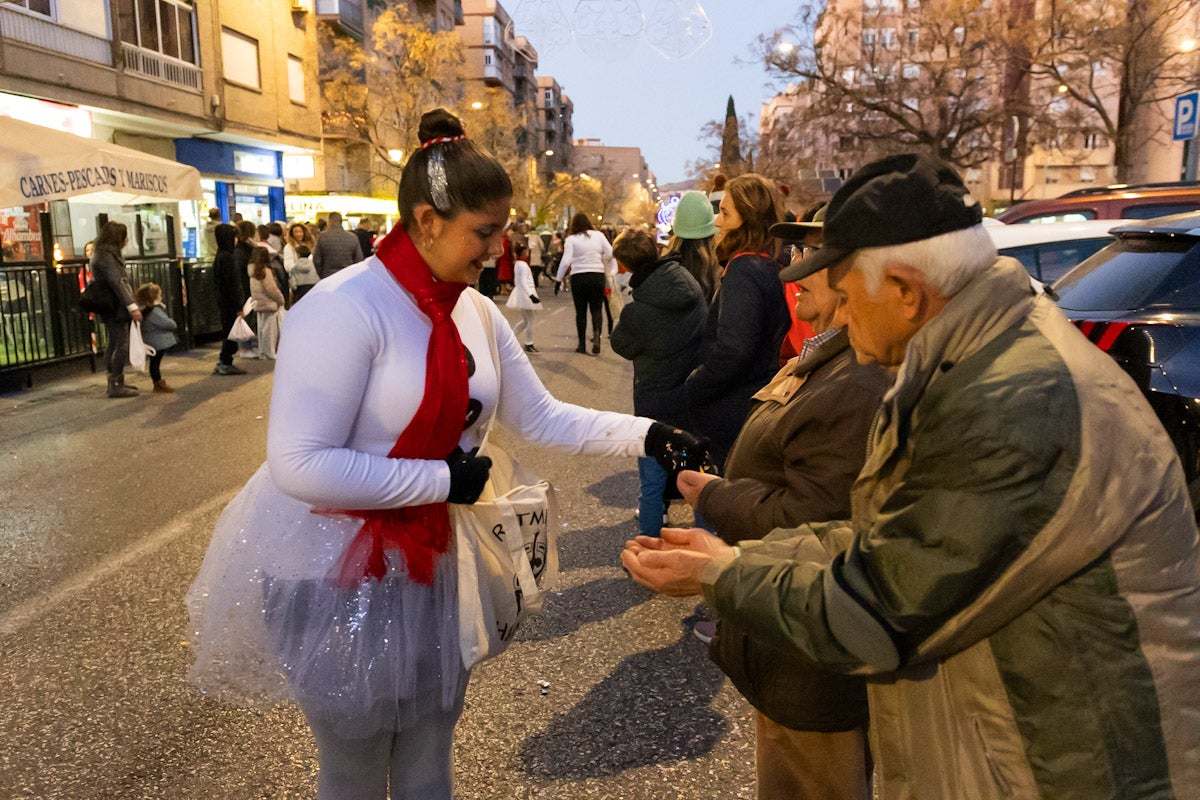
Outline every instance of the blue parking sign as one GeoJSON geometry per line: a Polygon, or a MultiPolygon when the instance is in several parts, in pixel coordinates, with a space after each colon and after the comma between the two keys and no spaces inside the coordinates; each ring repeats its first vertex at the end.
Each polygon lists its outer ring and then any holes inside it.
{"type": "Polygon", "coordinates": [[[1197,130],[1197,114],[1200,103],[1200,91],[1194,91],[1189,93],[1181,95],[1176,98],[1173,128],[1173,140],[1185,140],[1195,138],[1197,130]]]}

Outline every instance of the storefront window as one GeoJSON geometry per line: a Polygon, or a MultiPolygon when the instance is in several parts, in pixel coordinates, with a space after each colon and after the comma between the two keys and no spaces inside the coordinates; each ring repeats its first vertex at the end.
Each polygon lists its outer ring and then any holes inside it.
{"type": "Polygon", "coordinates": [[[242,215],[243,219],[248,220],[257,225],[264,225],[271,222],[269,196],[268,187],[264,186],[238,183],[234,186],[235,194],[236,211],[242,215]]]}
{"type": "Polygon", "coordinates": [[[3,252],[3,261],[8,262],[18,262],[42,259],[41,231],[38,213],[44,208],[40,205],[0,209],[0,248],[3,252]]]}

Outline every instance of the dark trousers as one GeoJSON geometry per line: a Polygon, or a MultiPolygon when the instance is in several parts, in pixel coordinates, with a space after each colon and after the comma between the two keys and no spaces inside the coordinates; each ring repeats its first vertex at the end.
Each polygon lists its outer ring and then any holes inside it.
{"type": "Polygon", "coordinates": [[[161,365],[165,352],[160,351],[147,358],[149,373],[152,381],[156,383],[162,380],[161,365]]]}
{"type": "Polygon", "coordinates": [[[585,272],[571,275],[571,291],[575,308],[577,333],[580,347],[585,344],[585,336],[587,316],[590,310],[592,324],[593,336],[598,339],[602,330],[601,309],[604,304],[604,291],[606,284],[604,273],[585,272]]]}
{"type": "Polygon", "coordinates": [[[540,279],[545,268],[541,266],[531,266],[531,271],[534,283],[535,283],[535,288],[540,288],[540,279]]]}
{"type": "Polygon", "coordinates": [[[233,340],[225,339],[222,344],[222,347],[218,359],[220,363],[228,366],[232,365],[234,355],[238,352],[239,343],[233,340]]]}
{"type": "Polygon", "coordinates": [[[315,284],[311,284],[309,285],[300,285],[292,287],[292,303],[293,305],[299,301],[303,296],[315,286],[315,284]]]}
{"type": "Polygon", "coordinates": [[[114,322],[105,322],[108,341],[105,353],[105,365],[109,380],[116,382],[124,382],[124,369],[129,360],[130,328],[131,324],[129,320],[114,322]]]}

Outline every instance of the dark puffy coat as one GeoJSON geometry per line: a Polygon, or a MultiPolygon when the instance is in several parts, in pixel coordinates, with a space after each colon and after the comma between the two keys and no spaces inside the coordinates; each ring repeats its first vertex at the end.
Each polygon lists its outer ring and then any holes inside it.
{"type": "Polygon", "coordinates": [[[244,265],[239,270],[237,254],[235,249],[237,241],[236,230],[232,225],[221,224],[215,230],[216,251],[213,262],[213,270],[217,299],[223,330],[227,333],[234,323],[248,296],[248,292],[244,290],[240,275],[247,273],[244,265]]]}
{"type": "Polygon", "coordinates": [[[253,252],[255,244],[245,240],[237,239],[234,249],[234,261],[237,272],[238,281],[241,286],[243,297],[247,299],[250,295],[250,282],[248,268],[253,252]]]}
{"type": "Polygon", "coordinates": [[[682,386],[697,363],[700,339],[707,311],[702,291],[694,278],[673,259],[660,259],[643,281],[633,289],[633,302],[626,305],[611,335],[611,344],[614,352],[634,362],[634,413],[676,426],[691,428],[682,386]]]}
{"type": "Polygon", "coordinates": [[[753,394],[763,387],[778,371],[780,347],[791,321],[776,260],[762,255],[748,254],[736,257],[730,261],[707,317],[699,366],[686,381],[687,400],[695,432],[709,439],[712,454],[719,464],[723,461],[748,415],[753,394]]]}

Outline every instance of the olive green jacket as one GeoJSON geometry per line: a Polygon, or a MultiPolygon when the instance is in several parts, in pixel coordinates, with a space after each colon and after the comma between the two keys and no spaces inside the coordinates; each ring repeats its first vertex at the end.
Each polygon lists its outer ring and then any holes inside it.
{"type": "Polygon", "coordinates": [[[770,645],[794,650],[827,667],[868,676],[872,747],[880,796],[900,800],[1200,798],[1200,566],[1197,531],[1180,464],[1169,439],[1138,389],[1111,359],[1088,342],[1046,297],[1034,294],[1024,269],[1007,258],[968,283],[913,339],[872,434],[870,454],[852,493],[852,522],[805,526],[796,535],[813,539],[811,562],[798,555],[804,540],[745,543],[737,557],[709,565],[704,591],[720,615],[770,645]],[[839,554],[828,564],[822,550],[839,554]]]}

